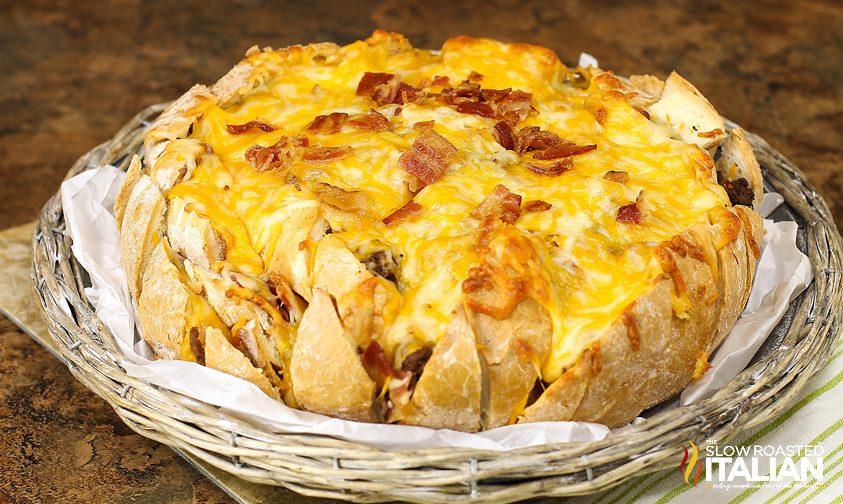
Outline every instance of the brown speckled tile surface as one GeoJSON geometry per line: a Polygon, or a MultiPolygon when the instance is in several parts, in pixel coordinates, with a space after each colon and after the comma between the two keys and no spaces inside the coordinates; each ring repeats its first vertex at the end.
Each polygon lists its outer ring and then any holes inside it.
{"type": "MultiPolygon", "coordinates": [[[[292,3],[245,0],[215,3],[190,0],[175,2],[129,0],[112,2],[0,0],[0,175],[0,229],[33,220],[44,201],[54,193],[73,160],[110,136],[130,117],[146,105],[175,98],[195,82],[212,82],[238,60],[247,47],[331,40],[342,44],[368,35],[375,27],[404,32],[418,46],[437,47],[449,36],[464,34],[543,44],[555,49],[564,61],[572,64],[582,50],[597,56],[603,66],[624,73],[644,71],[664,76],[675,68],[697,85],[722,113],[766,139],[800,166],[830,205],[838,223],[843,224],[843,6],[837,1],[811,2],[613,1],[527,2],[390,1],[292,3]]],[[[229,502],[227,497],[171,451],[126,429],[108,406],[73,379],[63,366],[4,318],[0,322],[0,502],[229,502]]]]}

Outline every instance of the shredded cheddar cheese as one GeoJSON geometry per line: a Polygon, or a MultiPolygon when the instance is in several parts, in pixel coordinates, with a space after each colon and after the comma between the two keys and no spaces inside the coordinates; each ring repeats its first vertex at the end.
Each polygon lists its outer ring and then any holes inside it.
{"type": "MultiPolygon", "coordinates": [[[[286,221],[305,209],[320,208],[333,233],[362,262],[378,248],[388,247],[402,255],[397,288],[400,300],[386,328],[385,349],[388,355],[410,338],[434,342],[441,338],[454,308],[461,302],[463,280],[482,259],[476,243],[481,221],[471,214],[499,183],[526,201],[540,200],[549,204],[549,209],[522,213],[511,226],[534,247],[548,288],[537,299],[552,315],[553,337],[549,357],[539,364],[542,380],[553,381],[663,273],[653,248],[697,223],[708,223],[713,209],[729,204],[724,190],[709,178],[710,156],[697,147],[673,138],[671,130],[650,120],[603,80],[585,70],[569,70],[548,50],[484,40],[453,39],[440,52],[411,49],[397,51],[364,40],[336,50],[326,58],[317,46],[249,54],[255,85],[240,101],[223,108],[213,98],[200,102],[201,115],[187,138],[169,142],[158,163],[169,163],[174,158],[196,161],[190,179],[167,190],[166,198],[182,198],[191,210],[207,217],[225,242],[225,260],[217,267],[256,277],[264,273],[286,221]],[[533,111],[517,128],[537,126],[577,145],[597,145],[596,149],[572,157],[572,168],[554,177],[529,170],[530,156],[505,149],[493,135],[496,119],[460,112],[430,96],[410,103],[381,105],[354,92],[365,72],[386,72],[415,87],[435,94],[434,77],[443,75],[454,87],[476,71],[483,89],[517,89],[531,94],[533,111]],[[433,120],[433,130],[455,147],[458,155],[442,177],[414,192],[415,178],[398,166],[398,159],[421,134],[414,124],[433,120]],[[316,164],[297,159],[283,177],[273,170],[257,171],[244,155],[254,145],[266,147],[293,135],[306,135],[311,145],[351,148],[343,157],[316,164]],[[373,109],[389,119],[390,130],[366,133],[345,125],[335,134],[310,133],[306,128],[317,116],[338,112],[363,115],[373,109]],[[341,212],[325,206],[313,189],[316,183],[363,194],[365,212],[341,212]],[[412,200],[422,206],[421,215],[387,226],[381,220],[412,200]],[[639,223],[619,222],[618,208],[637,202],[641,214],[639,223]],[[229,133],[226,125],[240,125],[256,120],[272,126],[272,131],[254,129],[238,134],[229,133]],[[625,184],[604,178],[608,170],[628,173],[625,184]],[[589,87],[576,86],[574,71],[588,77],[589,87]]],[[[686,295],[673,296],[674,309],[680,317],[689,309],[686,295]]]]}

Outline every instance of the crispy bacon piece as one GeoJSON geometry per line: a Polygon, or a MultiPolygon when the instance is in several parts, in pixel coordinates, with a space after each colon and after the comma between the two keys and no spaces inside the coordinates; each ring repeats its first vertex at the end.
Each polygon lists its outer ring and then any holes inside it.
{"type": "Polygon", "coordinates": [[[321,163],[330,162],[341,158],[348,154],[351,150],[350,146],[332,147],[313,146],[306,149],[303,154],[302,159],[307,162],[312,163],[321,163]]]}
{"type": "Polygon", "coordinates": [[[412,200],[410,200],[403,206],[393,212],[382,220],[385,225],[389,226],[398,221],[407,218],[413,217],[421,214],[423,207],[418,203],[412,200]]]}
{"type": "Polygon", "coordinates": [[[414,102],[421,98],[424,94],[422,90],[400,81],[396,88],[396,96],[391,102],[399,105],[414,102]]]}
{"type": "Polygon", "coordinates": [[[515,150],[515,144],[512,127],[506,122],[502,121],[497,123],[494,127],[493,135],[497,142],[503,147],[508,150],[515,150]]]}
{"type": "Polygon", "coordinates": [[[606,172],[603,178],[607,180],[623,184],[626,184],[630,178],[628,173],[624,171],[619,171],[611,170],[606,172]]]}
{"type": "MultiPolygon", "coordinates": [[[[385,89],[397,86],[397,77],[395,74],[375,72],[365,72],[358,84],[356,91],[356,95],[369,97],[379,101],[376,97],[381,95],[385,89]]],[[[392,100],[384,102],[388,103],[392,100]]]]}
{"type": "Polygon", "coordinates": [[[377,104],[382,106],[391,103],[402,104],[418,100],[424,94],[421,90],[405,83],[401,82],[395,74],[374,72],[365,72],[358,84],[356,92],[357,96],[365,96],[373,99],[377,104]]]}
{"type": "Polygon", "coordinates": [[[318,116],[305,128],[312,133],[331,134],[339,133],[343,124],[349,116],[347,113],[339,112],[333,112],[329,114],[318,116]]]}
{"type": "Polygon", "coordinates": [[[450,81],[447,76],[443,76],[435,75],[430,85],[432,87],[442,87],[450,85],[450,81]]]}
{"type": "Polygon", "coordinates": [[[520,154],[530,151],[546,149],[559,143],[560,139],[555,133],[548,131],[542,130],[537,126],[529,126],[521,129],[514,137],[514,150],[520,154]]]}
{"type": "Polygon", "coordinates": [[[551,204],[542,200],[534,200],[525,202],[522,208],[523,212],[536,212],[545,211],[551,208],[552,206],[551,204]]]}
{"type": "Polygon", "coordinates": [[[465,102],[458,103],[455,110],[460,113],[471,114],[489,118],[495,117],[495,113],[491,106],[485,103],[467,101],[465,102]]]}
{"type": "Polygon", "coordinates": [[[266,147],[254,145],[245,151],[244,155],[245,159],[259,172],[263,172],[271,170],[278,170],[285,171],[293,164],[299,147],[304,147],[308,145],[308,138],[299,135],[291,137],[281,137],[274,145],[266,147]]]}
{"type": "Polygon", "coordinates": [[[374,132],[387,131],[391,129],[391,124],[388,118],[387,118],[375,110],[371,110],[370,112],[363,114],[359,114],[352,116],[347,120],[347,124],[358,131],[369,132],[374,132]]]}
{"type": "Polygon", "coordinates": [[[616,220],[619,222],[630,224],[640,224],[642,216],[640,210],[637,205],[637,202],[619,207],[616,220]]]}
{"type": "Polygon", "coordinates": [[[476,83],[482,81],[483,77],[483,75],[473,70],[468,74],[467,81],[472,83],[476,83]]]}
{"type": "Polygon", "coordinates": [[[439,100],[449,105],[454,106],[466,102],[479,102],[482,96],[480,85],[466,81],[464,81],[455,88],[449,88],[443,89],[439,96],[439,100]]]}
{"type": "Polygon", "coordinates": [[[316,196],[319,201],[344,211],[358,213],[362,213],[368,211],[368,200],[364,192],[358,191],[348,191],[327,183],[319,182],[312,182],[307,186],[316,196]]]}
{"type": "Polygon", "coordinates": [[[498,184],[490,194],[471,213],[472,217],[483,219],[489,217],[497,217],[503,222],[511,224],[515,222],[521,213],[521,196],[512,192],[502,184],[498,184]]]}
{"type": "Polygon", "coordinates": [[[431,184],[440,178],[455,160],[458,153],[456,148],[443,137],[434,131],[432,127],[422,128],[419,135],[409,150],[402,153],[398,161],[399,167],[418,178],[423,184],[431,184]]]}
{"type": "Polygon", "coordinates": [[[482,89],[481,94],[482,100],[488,102],[497,103],[510,94],[512,90],[510,87],[505,89],[482,89]]]}
{"type": "Polygon", "coordinates": [[[275,128],[263,122],[254,120],[246,123],[237,125],[231,124],[226,125],[226,128],[229,133],[235,135],[244,133],[248,131],[257,129],[266,132],[271,132],[275,130],[275,128]]]}
{"type": "Polygon", "coordinates": [[[593,144],[579,146],[566,140],[556,145],[550,147],[536,154],[533,158],[540,160],[552,160],[570,157],[586,153],[596,149],[598,147],[593,144]]]}
{"type": "Polygon", "coordinates": [[[498,115],[505,120],[512,121],[516,121],[511,125],[514,125],[528,117],[532,109],[532,94],[524,91],[514,90],[502,98],[498,106],[498,115]]]}
{"type": "Polygon", "coordinates": [[[558,176],[570,170],[573,166],[573,161],[569,158],[565,158],[560,161],[547,165],[526,164],[526,166],[529,170],[541,175],[550,176],[558,176]]]}

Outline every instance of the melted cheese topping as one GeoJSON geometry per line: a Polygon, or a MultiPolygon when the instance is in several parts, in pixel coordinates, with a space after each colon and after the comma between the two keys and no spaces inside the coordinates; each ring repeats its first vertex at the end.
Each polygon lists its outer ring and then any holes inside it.
{"type": "Polygon", "coordinates": [[[416,50],[376,34],[371,39],[328,51],[317,46],[249,55],[255,85],[239,102],[224,109],[207,99],[188,139],[171,141],[165,154],[191,150],[197,140],[212,146],[213,154],[203,154],[190,179],[171,188],[167,197],[179,196],[209,218],[227,244],[226,268],[253,276],[262,275],[282,223],[302,209],[321,205],[305,182],[314,181],[365,194],[370,208],[365,217],[324,209],[334,235],[362,260],[384,245],[402,254],[399,283],[400,302],[382,343],[390,352],[410,338],[436,342],[443,334],[452,312],[462,298],[461,285],[469,269],[480,262],[476,246],[480,221],[469,215],[499,183],[528,201],[540,199],[553,205],[548,211],[524,213],[513,226],[535,246],[551,289],[541,302],[552,316],[553,337],[550,355],[542,365],[542,379],[553,382],[636,299],[648,290],[662,272],[652,253],[654,247],[698,222],[707,222],[709,209],[729,203],[723,190],[709,179],[710,156],[696,147],[674,139],[672,129],[649,121],[623,98],[600,87],[593,78],[587,90],[573,86],[569,71],[550,51],[532,46],[504,44],[488,40],[453,39],[439,52],[416,50]],[[536,125],[578,145],[595,144],[598,149],[574,158],[573,169],[556,177],[541,176],[525,168],[526,158],[505,149],[492,137],[494,119],[460,113],[433,99],[403,105],[399,115],[395,115],[396,104],[379,107],[369,98],[354,94],[363,72],[389,72],[415,87],[435,76],[447,76],[455,86],[473,71],[482,74],[483,89],[514,88],[532,93],[535,113],[517,127],[536,125]],[[398,157],[411,146],[418,133],[412,127],[415,122],[435,120],[434,129],[458,149],[458,159],[440,180],[421,189],[413,199],[424,208],[421,217],[388,227],[380,221],[414,197],[408,188],[414,178],[397,166],[398,157]],[[301,190],[271,171],[258,173],[243,156],[251,145],[271,146],[282,136],[307,134],[313,146],[351,146],[350,154],[339,160],[320,164],[296,163],[291,171],[302,184],[301,190]],[[317,116],[334,112],[365,113],[373,107],[391,120],[392,131],[364,134],[346,126],[337,134],[311,134],[304,129],[317,116]],[[637,201],[645,219],[638,225],[617,222],[618,207],[637,201]],[[256,130],[233,136],[226,129],[227,124],[241,124],[257,119],[278,128],[270,133],[256,130]],[[630,179],[625,185],[603,179],[607,170],[626,171],[630,179]],[[594,118],[595,107],[605,110],[603,125],[594,118]]]}

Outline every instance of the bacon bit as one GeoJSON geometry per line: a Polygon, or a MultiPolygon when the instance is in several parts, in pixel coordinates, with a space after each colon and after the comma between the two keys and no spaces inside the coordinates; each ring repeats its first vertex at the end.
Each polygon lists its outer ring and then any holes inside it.
{"type": "Polygon", "coordinates": [[[599,107],[593,113],[594,116],[597,122],[601,125],[605,125],[605,124],[607,117],[607,112],[605,108],[599,107]]]}
{"type": "Polygon", "coordinates": [[[647,111],[640,107],[636,106],[632,107],[647,119],[650,120],[651,118],[650,114],[647,111]]]}
{"type": "Polygon", "coordinates": [[[552,206],[551,204],[542,200],[532,200],[524,203],[523,208],[523,212],[537,212],[549,210],[552,206]]]}
{"type": "Polygon", "coordinates": [[[275,130],[275,128],[265,123],[258,121],[250,121],[241,125],[230,124],[226,125],[226,128],[229,133],[235,135],[244,133],[250,130],[256,129],[261,130],[265,132],[271,132],[275,130]]]}
{"type": "Polygon", "coordinates": [[[395,74],[375,72],[365,72],[358,84],[355,95],[368,97],[373,99],[382,105],[391,102],[394,95],[390,98],[386,99],[390,93],[393,93],[397,78],[395,74]]]}
{"type": "Polygon", "coordinates": [[[391,103],[402,104],[418,100],[423,96],[423,92],[419,89],[400,81],[396,75],[388,73],[366,72],[362,77],[358,85],[356,92],[357,96],[365,96],[374,100],[377,104],[382,106],[391,103]]]}
{"type": "Polygon", "coordinates": [[[437,98],[442,102],[449,105],[454,106],[464,102],[479,102],[481,98],[481,89],[479,85],[465,81],[455,88],[444,88],[437,98]]]}
{"type": "Polygon", "coordinates": [[[431,85],[431,87],[440,87],[449,86],[450,82],[449,77],[436,75],[433,78],[431,85]]]}
{"type": "Polygon", "coordinates": [[[505,119],[509,116],[511,120],[517,121],[513,125],[518,122],[522,121],[528,117],[533,108],[531,104],[532,94],[524,91],[516,90],[510,93],[501,100],[498,106],[498,115],[505,119]]]}
{"type": "Polygon", "coordinates": [[[385,225],[389,226],[398,221],[420,215],[424,208],[418,203],[412,200],[410,200],[403,206],[393,212],[382,220],[385,225]]]}
{"type": "Polygon", "coordinates": [[[409,150],[402,153],[398,161],[399,167],[418,178],[423,184],[431,184],[440,178],[457,157],[458,150],[449,142],[430,127],[423,129],[409,150]]]}
{"type": "Polygon", "coordinates": [[[533,158],[540,160],[552,160],[580,155],[597,149],[597,145],[592,144],[580,146],[570,142],[564,141],[556,145],[550,147],[536,154],[533,158]]]}
{"type": "Polygon", "coordinates": [[[704,138],[714,138],[724,133],[722,129],[718,128],[716,128],[712,130],[707,132],[702,132],[698,133],[698,136],[704,138]]]}
{"type": "Polygon", "coordinates": [[[513,136],[513,130],[509,123],[501,121],[494,126],[493,134],[496,141],[503,147],[508,150],[515,150],[515,144],[513,136]]]}
{"type": "Polygon", "coordinates": [[[189,337],[190,347],[192,352],[196,358],[197,362],[202,365],[205,365],[205,352],[203,344],[199,337],[200,336],[199,329],[195,327],[191,327],[189,333],[189,337]]]}
{"type": "Polygon", "coordinates": [[[559,143],[560,139],[555,133],[541,130],[538,126],[531,126],[522,129],[515,135],[514,140],[515,151],[521,154],[528,151],[545,149],[553,146],[559,143]]]}
{"type": "Polygon", "coordinates": [[[358,191],[347,191],[327,183],[319,182],[312,182],[308,186],[321,202],[337,208],[344,211],[358,213],[365,212],[368,208],[368,200],[364,192],[358,191]]]}
{"type": "Polygon", "coordinates": [[[641,212],[636,203],[632,203],[632,204],[621,206],[618,210],[616,221],[631,224],[640,224],[641,220],[641,212]]]}
{"type": "Polygon", "coordinates": [[[535,173],[546,176],[558,176],[570,170],[573,166],[573,162],[569,157],[547,166],[543,166],[532,164],[527,164],[526,167],[535,173]]]}
{"type": "Polygon", "coordinates": [[[483,78],[483,75],[478,73],[478,72],[472,70],[469,74],[467,78],[467,81],[474,83],[480,82],[483,78]]]}
{"type": "Polygon", "coordinates": [[[402,107],[396,107],[393,113],[393,116],[397,116],[401,114],[402,110],[402,107]]]}
{"type": "Polygon", "coordinates": [[[491,106],[487,104],[478,102],[462,102],[457,104],[456,109],[457,112],[467,114],[472,114],[488,118],[491,118],[495,117],[495,113],[491,106]]]}
{"type": "Polygon", "coordinates": [[[628,173],[624,171],[620,171],[610,170],[604,174],[604,179],[607,180],[622,184],[625,184],[629,181],[630,177],[628,173]]]}
{"type": "Polygon", "coordinates": [[[306,149],[302,157],[305,162],[314,163],[321,163],[330,162],[341,158],[348,154],[351,150],[350,146],[332,147],[313,146],[306,149]]]}
{"type": "Polygon", "coordinates": [[[299,147],[307,146],[309,142],[306,137],[299,136],[289,137],[280,137],[274,145],[267,147],[262,147],[259,145],[254,145],[245,151],[244,157],[258,172],[262,172],[279,169],[284,171],[290,167],[294,161],[297,149],[299,147]]]}
{"type": "Polygon", "coordinates": [[[331,134],[338,133],[341,129],[342,125],[349,116],[347,113],[339,112],[333,112],[327,115],[319,115],[305,128],[312,133],[331,134]]]}
{"type": "Polygon", "coordinates": [[[512,90],[511,88],[497,90],[495,89],[481,89],[481,97],[484,101],[489,102],[495,103],[499,102],[510,94],[512,90]]]}
{"type": "Polygon", "coordinates": [[[498,184],[490,194],[471,212],[471,216],[477,218],[497,217],[503,222],[511,224],[515,222],[521,213],[521,196],[512,192],[502,184],[498,184]]]}
{"type": "Polygon", "coordinates": [[[375,110],[371,110],[370,112],[353,116],[346,121],[348,125],[359,131],[374,132],[387,131],[391,129],[391,124],[387,118],[375,110]]]}
{"type": "Polygon", "coordinates": [[[214,154],[214,150],[212,146],[210,144],[206,143],[202,143],[203,150],[205,154],[214,154]]]}
{"type": "Polygon", "coordinates": [[[454,97],[474,99],[478,99],[482,96],[481,89],[480,85],[475,83],[465,81],[452,90],[452,94],[454,97]]]}
{"type": "Polygon", "coordinates": [[[421,90],[406,83],[400,82],[396,89],[396,96],[391,103],[404,104],[414,102],[421,98],[424,94],[421,90]]]}
{"type": "Polygon", "coordinates": [[[368,345],[362,355],[362,362],[363,366],[370,378],[378,384],[378,388],[382,387],[387,378],[391,376],[393,370],[387,359],[386,355],[384,351],[377,341],[372,340],[368,345]]]}
{"type": "Polygon", "coordinates": [[[630,312],[630,308],[626,308],[628,309],[621,314],[621,319],[627,329],[627,334],[630,341],[631,348],[637,352],[640,348],[640,336],[635,319],[630,312]]]}

